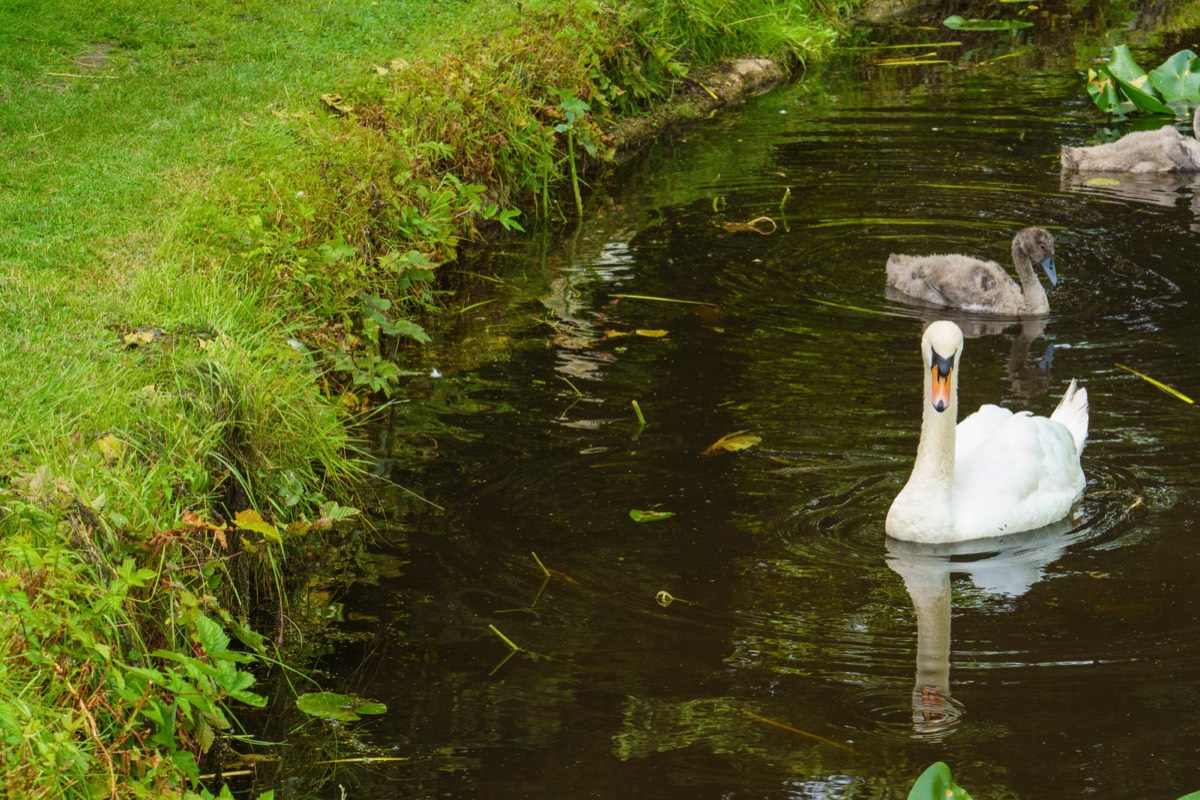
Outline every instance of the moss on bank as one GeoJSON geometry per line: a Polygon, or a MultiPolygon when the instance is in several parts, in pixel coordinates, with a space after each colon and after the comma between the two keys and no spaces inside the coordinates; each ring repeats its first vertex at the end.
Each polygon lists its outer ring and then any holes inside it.
{"type": "Polygon", "coordinates": [[[595,2],[469,3],[436,13],[418,2],[284,3],[250,12],[221,3],[112,3],[98,9],[62,1],[7,5],[0,13],[4,193],[0,194],[0,350],[9,378],[0,406],[0,648],[0,779],[10,797],[162,796],[195,789],[204,754],[217,738],[236,732],[236,707],[258,703],[252,670],[275,653],[252,621],[282,619],[285,579],[350,511],[343,507],[362,467],[351,432],[371,398],[403,390],[403,347],[427,337],[423,328],[444,302],[438,273],[479,228],[575,216],[577,190],[628,142],[675,114],[724,102],[718,82],[701,68],[746,52],[797,63],[828,46],[841,8],[761,0],[738,4],[646,0],[609,7],[595,2]]]}

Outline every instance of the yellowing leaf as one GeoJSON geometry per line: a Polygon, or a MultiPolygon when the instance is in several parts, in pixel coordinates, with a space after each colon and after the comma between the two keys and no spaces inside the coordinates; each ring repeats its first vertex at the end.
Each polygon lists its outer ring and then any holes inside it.
{"type": "Polygon", "coordinates": [[[1120,181],[1112,178],[1092,178],[1085,181],[1086,185],[1100,187],[1120,186],[1120,181]]]}
{"type": "Polygon", "coordinates": [[[252,509],[246,509],[235,514],[235,525],[241,529],[260,533],[266,538],[277,543],[282,543],[282,537],[276,528],[262,519],[258,512],[252,509]]]}
{"type": "Polygon", "coordinates": [[[353,111],[353,107],[345,102],[341,95],[334,93],[327,93],[320,96],[321,101],[329,110],[338,115],[345,116],[349,114],[353,111]]]}
{"type": "Polygon", "coordinates": [[[702,457],[709,456],[725,452],[734,452],[750,448],[761,442],[761,437],[745,431],[740,431],[723,436],[701,453],[702,457]]]}
{"type": "Polygon", "coordinates": [[[123,335],[122,339],[125,347],[130,348],[151,344],[162,338],[162,332],[153,329],[140,328],[123,335]]]}
{"type": "Polygon", "coordinates": [[[666,330],[656,329],[639,329],[635,331],[636,335],[648,338],[661,338],[666,336],[670,333],[666,330]]]}

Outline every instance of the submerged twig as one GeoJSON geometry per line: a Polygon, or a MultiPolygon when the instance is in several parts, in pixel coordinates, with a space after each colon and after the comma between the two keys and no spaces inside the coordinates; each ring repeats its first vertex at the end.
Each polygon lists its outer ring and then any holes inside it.
{"type": "Polygon", "coordinates": [[[823,737],[768,718],[748,710],[744,710],[744,714],[749,717],[756,720],[795,734],[800,735],[857,755],[857,751],[848,746],[823,737]]]}
{"type": "Polygon", "coordinates": [[[775,232],[778,226],[773,219],[765,216],[759,216],[747,222],[732,222],[716,223],[719,227],[728,232],[734,233],[739,232],[751,232],[763,235],[769,235],[775,232]]]}
{"type": "Polygon", "coordinates": [[[671,303],[675,303],[717,307],[718,304],[706,301],[701,301],[653,296],[635,294],[615,293],[610,297],[625,299],[632,299],[671,303]]]}

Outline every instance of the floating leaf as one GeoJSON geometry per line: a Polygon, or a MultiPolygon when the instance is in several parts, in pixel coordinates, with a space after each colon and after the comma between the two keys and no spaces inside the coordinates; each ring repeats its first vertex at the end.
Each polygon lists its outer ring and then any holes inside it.
{"type": "Polygon", "coordinates": [[[1161,65],[1149,73],[1150,84],[1161,94],[1164,101],[1168,102],[1200,100],[1200,57],[1190,50],[1183,50],[1174,54],[1161,65]]]}
{"type": "Polygon", "coordinates": [[[734,452],[750,448],[761,442],[761,437],[745,431],[738,431],[722,437],[702,452],[700,456],[705,457],[725,452],[734,452]]]}
{"type": "Polygon", "coordinates": [[[387,709],[385,704],[372,701],[368,701],[345,695],[329,692],[304,693],[296,699],[296,705],[299,710],[311,716],[338,721],[354,721],[360,719],[359,714],[375,715],[385,713],[387,709]]]}
{"type": "Polygon", "coordinates": [[[241,529],[260,533],[266,538],[277,543],[282,543],[282,537],[276,528],[262,519],[258,512],[252,509],[246,509],[235,514],[235,525],[241,529]]]}
{"type": "Polygon", "coordinates": [[[1097,187],[1109,187],[1120,186],[1120,180],[1109,178],[1098,178],[1091,178],[1085,181],[1086,185],[1097,187]]]}
{"type": "Polygon", "coordinates": [[[675,516],[675,512],[653,511],[633,509],[629,512],[630,518],[639,523],[658,521],[675,516]]]}
{"type": "Polygon", "coordinates": [[[638,329],[634,331],[636,335],[647,338],[661,338],[666,336],[670,333],[666,330],[656,329],[638,329]]]}
{"type": "Polygon", "coordinates": [[[997,19],[993,20],[977,19],[965,19],[957,14],[943,20],[943,25],[948,28],[954,30],[979,31],[993,31],[1014,30],[1032,27],[1033,23],[1026,21],[997,19]]]}
{"type": "Polygon", "coordinates": [[[971,800],[970,795],[955,783],[948,766],[942,762],[935,762],[923,772],[914,785],[908,796],[908,800],[971,800]]]}

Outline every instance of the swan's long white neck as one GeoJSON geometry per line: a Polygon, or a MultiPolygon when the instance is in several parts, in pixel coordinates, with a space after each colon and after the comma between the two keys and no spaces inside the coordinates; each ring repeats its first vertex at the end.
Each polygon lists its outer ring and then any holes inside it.
{"type": "Polygon", "coordinates": [[[957,407],[957,389],[958,377],[956,364],[950,375],[950,401],[948,407],[939,412],[933,405],[932,374],[930,369],[925,369],[924,384],[924,403],[921,433],[910,482],[929,492],[944,493],[946,505],[948,509],[955,462],[957,407]]]}

